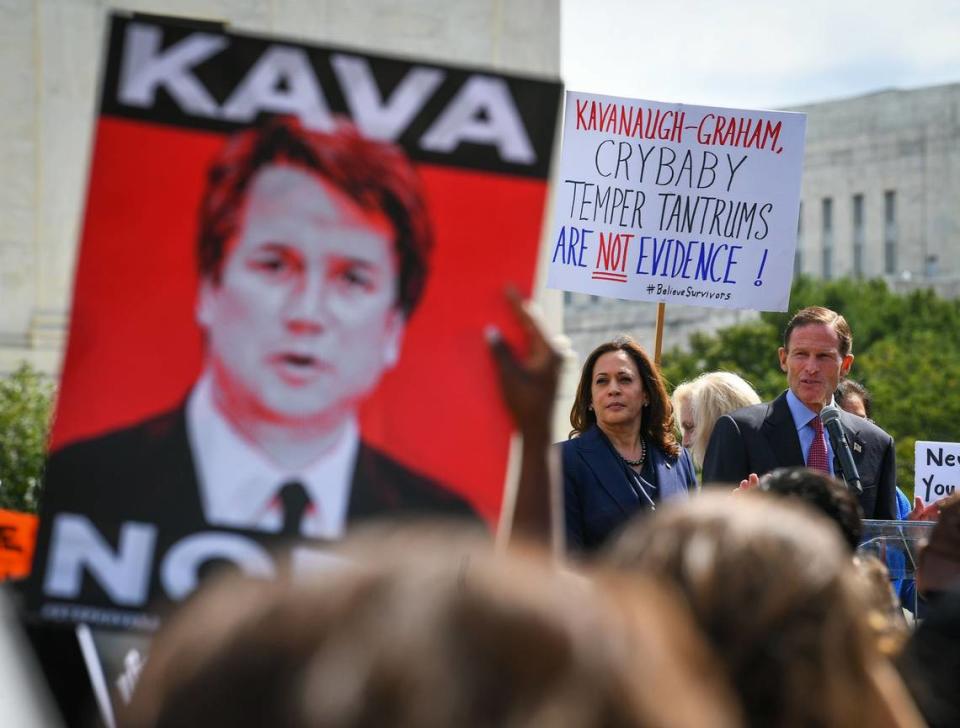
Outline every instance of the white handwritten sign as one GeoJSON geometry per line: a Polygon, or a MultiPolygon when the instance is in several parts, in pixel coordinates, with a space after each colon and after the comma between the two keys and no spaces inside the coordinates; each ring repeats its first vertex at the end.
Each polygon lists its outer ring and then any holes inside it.
{"type": "Polygon", "coordinates": [[[960,481],[960,443],[950,443],[926,441],[918,441],[915,445],[915,487],[914,494],[926,504],[935,502],[955,492],[960,481]]]}
{"type": "Polygon", "coordinates": [[[556,200],[556,220],[548,279],[548,287],[618,298],[730,308],[783,311],[788,305],[795,253],[806,118],[804,114],[716,108],[602,96],[567,91],[562,154],[556,200]]]}

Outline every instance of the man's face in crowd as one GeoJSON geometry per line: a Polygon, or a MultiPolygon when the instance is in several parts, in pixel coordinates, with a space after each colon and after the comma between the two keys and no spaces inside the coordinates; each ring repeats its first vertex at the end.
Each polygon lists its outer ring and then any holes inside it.
{"type": "Polygon", "coordinates": [[[853,361],[853,355],[841,356],[839,350],[839,337],[832,326],[825,324],[807,324],[796,328],[792,331],[786,348],[780,347],[779,352],[781,368],[787,375],[788,385],[798,399],[810,409],[817,412],[830,401],[840,379],[848,372],[853,361]]]}
{"type": "Polygon", "coordinates": [[[227,414],[240,419],[335,424],[354,411],[359,401],[376,385],[383,371],[397,361],[405,322],[402,312],[396,308],[398,267],[395,255],[392,229],[384,217],[366,212],[322,178],[294,166],[274,165],[262,168],[250,182],[242,224],[236,237],[228,243],[219,284],[209,279],[201,283],[197,317],[207,333],[216,402],[227,414]]]}

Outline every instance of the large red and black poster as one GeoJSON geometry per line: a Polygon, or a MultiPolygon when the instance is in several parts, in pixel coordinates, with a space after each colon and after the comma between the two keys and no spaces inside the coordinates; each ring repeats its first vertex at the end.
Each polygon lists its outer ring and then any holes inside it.
{"type": "Polygon", "coordinates": [[[482,332],[489,323],[515,334],[502,289],[509,283],[528,294],[533,280],[560,89],[559,83],[384,57],[232,32],[180,20],[113,16],[110,27],[66,354],[45,482],[33,588],[35,609],[46,619],[148,629],[157,622],[151,604],[188,597],[209,564],[223,561],[264,577],[276,570],[269,551],[276,538],[295,536],[313,542],[338,539],[354,524],[387,515],[447,514],[495,524],[500,508],[511,426],[499,396],[482,332]]]}

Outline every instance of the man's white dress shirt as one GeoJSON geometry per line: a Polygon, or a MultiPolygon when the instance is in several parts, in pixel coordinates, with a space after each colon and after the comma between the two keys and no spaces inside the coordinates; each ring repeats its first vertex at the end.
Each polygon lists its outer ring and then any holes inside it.
{"type": "Polygon", "coordinates": [[[321,458],[301,469],[287,469],[273,462],[230,424],[214,404],[210,376],[205,373],[189,396],[186,407],[187,431],[199,482],[201,500],[207,521],[213,525],[277,532],[282,526],[282,509],[277,495],[283,484],[296,480],[303,484],[313,503],[302,520],[301,533],[305,536],[328,539],[340,539],[344,534],[351,486],[359,444],[359,429],[355,420],[351,420],[331,449],[321,458]]]}

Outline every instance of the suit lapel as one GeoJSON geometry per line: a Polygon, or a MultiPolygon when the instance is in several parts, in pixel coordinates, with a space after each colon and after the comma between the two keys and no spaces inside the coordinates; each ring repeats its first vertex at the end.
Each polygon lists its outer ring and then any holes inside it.
{"type": "Polygon", "coordinates": [[[866,450],[866,444],[861,435],[861,418],[841,410],[841,423],[847,436],[854,462],[857,467],[858,472],[862,470],[864,454],[866,450]]]}
{"type": "Polygon", "coordinates": [[[622,465],[598,428],[594,425],[579,438],[579,452],[586,465],[593,473],[601,487],[626,515],[632,514],[636,509],[637,496],[628,482],[622,465]]]}
{"type": "Polygon", "coordinates": [[[385,510],[395,509],[400,506],[385,479],[378,477],[377,459],[374,452],[361,440],[357,454],[357,459],[352,480],[347,513],[348,522],[362,520],[373,517],[385,510]],[[379,487],[373,487],[379,481],[379,487]]]}
{"type": "Polygon", "coordinates": [[[804,466],[805,462],[795,424],[784,392],[770,404],[768,413],[763,422],[762,430],[775,456],[778,466],[782,467],[791,466],[804,466]]]}
{"type": "Polygon", "coordinates": [[[185,408],[181,407],[172,414],[169,421],[155,424],[156,431],[152,434],[157,444],[156,457],[151,459],[159,466],[155,474],[144,474],[152,480],[155,488],[154,498],[163,503],[162,507],[177,514],[174,522],[181,524],[187,530],[200,530],[208,527],[203,509],[199,480],[187,433],[185,408]]]}
{"type": "Polygon", "coordinates": [[[677,495],[685,494],[686,490],[681,478],[676,477],[673,471],[676,461],[668,458],[659,448],[650,446],[646,452],[654,467],[657,480],[657,485],[661,500],[666,500],[677,495]]]}

